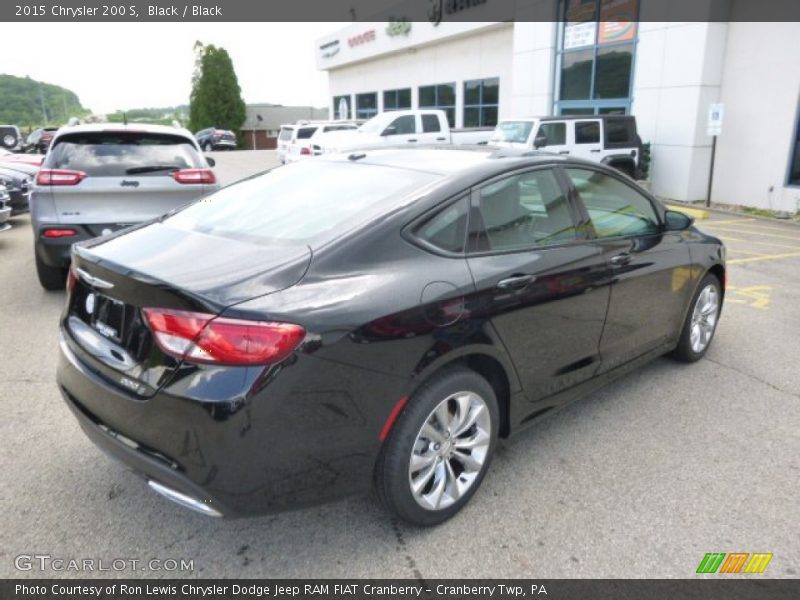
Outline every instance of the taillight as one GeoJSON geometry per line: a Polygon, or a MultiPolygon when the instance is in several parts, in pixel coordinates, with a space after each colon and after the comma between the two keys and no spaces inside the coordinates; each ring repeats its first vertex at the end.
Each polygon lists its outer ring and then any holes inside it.
{"type": "Polygon", "coordinates": [[[277,322],[252,321],[220,317],[208,314],[168,309],[145,308],[142,312],[160,348],[166,353],[178,359],[196,363],[235,365],[260,365],[279,362],[289,356],[305,338],[305,329],[299,325],[277,322]]]}
{"type": "Polygon", "coordinates": [[[216,183],[216,179],[212,170],[208,169],[182,169],[171,173],[172,177],[179,183],[184,184],[211,184],[216,183]]]}
{"type": "Polygon", "coordinates": [[[39,185],[76,185],[86,178],[87,174],[80,171],[61,169],[40,169],[37,175],[36,182],[39,185]]]}
{"type": "Polygon", "coordinates": [[[311,148],[310,148],[307,146],[303,146],[300,150],[300,154],[311,154],[311,148]]]}
{"type": "Polygon", "coordinates": [[[44,237],[49,238],[57,238],[68,237],[77,235],[77,231],[75,229],[67,228],[54,229],[46,229],[40,234],[44,237]]]}

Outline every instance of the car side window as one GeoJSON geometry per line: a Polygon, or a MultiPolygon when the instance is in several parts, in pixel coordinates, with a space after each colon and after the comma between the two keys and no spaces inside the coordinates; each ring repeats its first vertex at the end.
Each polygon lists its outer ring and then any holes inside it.
{"type": "Polygon", "coordinates": [[[597,237],[602,238],[636,235],[648,235],[660,233],[660,226],[658,216],[650,200],[626,184],[613,177],[597,171],[586,169],[569,168],[565,170],[571,179],[589,215],[597,237]]]}
{"type": "Polygon", "coordinates": [[[495,251],[518,250],[554,244],[575,239],[577,234],[567,200],[552,169],[543,169],[505,178],[482,187],[478,192],[478,211],[482,221],[482,228],[472,233],[474,247],[478,251],[495,251]]]}
{"type": "Polygon", "coordinates": [[[422,122],[423,132],[426,133],[438,132],[442,129],[440,127],[439,118],[434,114],[422,114],[422,122]]]}
{"type": "Polygon", "coordinates": [[[395,119],[388,125],[386,129],[394,128],[394,131],[388,133],[385,135],[400,135],[413,134],[416,132],[415,119],[415,115],[405,115],[407,116],[402,116],[395,119]]]}
{"type": "Polygon", "coordinates": [[[575,144],[591,144],[600,142],[600,125],[599,121],[575,121],[575,144]]]}
{"type": "Polygon", "coordinates": [[[463,253],[465,247],[467,220],[469,201],[467,196],[448,206],[416,227],[413,233],[418,238],[444,251],[455,253],[463,253]]]}
{"type": "Polygon", "coordinates": [[[566,123],[562,122],[547,122],[541,124],[538,131],[537,136],[545,136],[547,139],[547,146],[558,145],[562,145],[566,144],[566,123]]]}

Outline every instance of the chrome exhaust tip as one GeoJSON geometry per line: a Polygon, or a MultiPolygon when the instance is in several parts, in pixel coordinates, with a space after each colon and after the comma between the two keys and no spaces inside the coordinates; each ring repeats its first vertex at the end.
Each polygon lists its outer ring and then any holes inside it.
{"type": "Polygon", "coordinates": [[[166,486],[153,480],[148,480],[148,486],[155,492],[173,502],[184,507],[208,516],[217,517],[223,517],[222,513],[210,506],[205,502],[192,497],[166,486]]]}

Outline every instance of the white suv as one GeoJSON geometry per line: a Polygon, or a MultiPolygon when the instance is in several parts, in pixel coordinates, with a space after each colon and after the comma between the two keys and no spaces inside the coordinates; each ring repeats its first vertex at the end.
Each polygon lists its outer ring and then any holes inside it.
{"type": "Polygon", "coordinates": [[[284,164],[308,158],[314,155],[312,148],[315,139],[319,140],[322,135],[331,131],[354,130],[358,128],[357,124],[345,121],[334,121],[316,122],[300,121],[296,124],[283,125],[279,134],[277,147],[279,160],[284,164]]]}

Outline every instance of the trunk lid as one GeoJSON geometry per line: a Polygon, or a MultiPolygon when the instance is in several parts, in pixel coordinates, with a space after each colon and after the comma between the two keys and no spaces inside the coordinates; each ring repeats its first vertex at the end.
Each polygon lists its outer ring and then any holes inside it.
{"type": "MultiPolygon", "coordinates": [[[[76,280],[68,299],[63,318],[63,327],[68,332],[71,346],[81,359],[113,384],[143,399],[150,397],[171,379],[181,367],[180,361],[163,353],[156,343],[142,313],[143,308],[152,307],[220,314],[227,306],[292,286],[304,276],[312,257],[308,246],[271,246],[240,242],[195,232],[174,229],[158,222],[74,246],[73,263],[76,280]]],[[[231,370],[220,369],[221,377],[234,376],[231,370]]]]}

